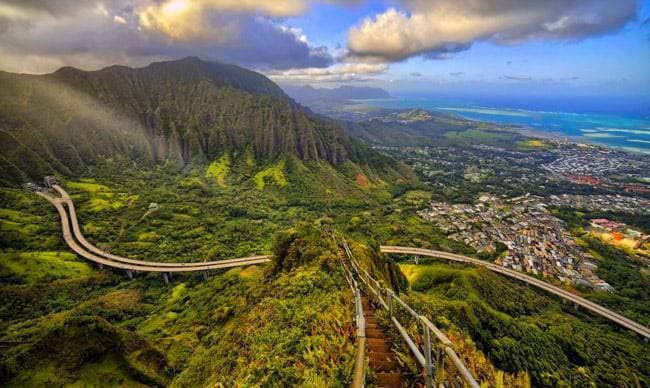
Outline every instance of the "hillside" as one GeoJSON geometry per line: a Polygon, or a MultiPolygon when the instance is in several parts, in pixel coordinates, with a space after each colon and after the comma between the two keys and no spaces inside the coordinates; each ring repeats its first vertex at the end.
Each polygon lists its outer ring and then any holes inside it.
{"type": "Polygon", "coordinates": [[[469,120],[453,115],[419,109],[398,110],[375,108],[337,111],[333,116],[339,120],[349,136],[360,139],[369,144],[389,146],[418,146],[486,144],[507,147],[526,137],[513,128],[469,120]]]}
{"type": "Polygon", "coordinates": [[[50,173],[72,174],[81,172],[101,158],[116,156],[126,156],[134,160],[151,163],[172,162],[182,166],[195,161],[211,161],[225,150],[244,151],[250,148],[257,157],[270,157],[282,154],[292,154],[302,160],[324,160],[336,164],[358,156],[360,150],[345,137],[342,130],[329,122],[320,120],[292,100],[274,83],[262,75],[236,66],[204,61],[197,58],[186,58],[178,61],[154,63],[141,69],[116,66],[89,72],[67,67],[46,75],[28,75],[0,72],[0,182],[15,184],[50,173]]]}

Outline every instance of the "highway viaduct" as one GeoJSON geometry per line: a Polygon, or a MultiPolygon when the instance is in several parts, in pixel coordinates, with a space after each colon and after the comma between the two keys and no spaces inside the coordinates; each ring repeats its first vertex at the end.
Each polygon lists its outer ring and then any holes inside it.
{"type": "MultiPolygon", "coordinates": [[[[133,272],[153,272],[162,273],[166,284],[169,280],[170,273],[203,271],[204,275],[211,270],[265,263],[270,261],[270,256],[263,255],[217,261],[193,263],[163,263],[130,259],[108,253],[96,247],[88,242],[81,232],[74,204],[67,192],[57,185],[51,185],[62,197],[58,198],[42,191],[35,192],[54,205],[60,217],[64,240],[69,247],[80,256],[100,265],[127,271],[128,276],[132,277],[133,272]]],[[[401,246],[380,246],[381,253],[422,256],[443,259],[486,267],[492,271],[529,284],[583,307],[589,311],[608,319],[644,337],[646,341],[650,338],[650,329],[615,312],[544,281],[492,263],[448,252],[401,246]]]]}
{"type": "Polygon", "coordinates": [[[108,253],[96,247],[88,242],[81,232],[74,205],[67,192],[57,185],[52,185],[54,189],[61,194],[61,199],[42,191],[35,192],[54,205],[59,215],[62,227],[64,241],[76,254],[99,265],[127,271],[128,276],[132,277],[133,272],[153,272],[162,273],[164,279],[167,284],[171,273],[203,271],[204,275],[211,270],[265,263],[270,261],[270,256],[264,255],[208,262],[186,263],[163,263],[130,259],[108,253]]]}
{"type": "Polygon", "coordinates": [[[521,281],[539,288],[563,299],[571,302],[583,307],[589,311],[608,319],[627,329],[631,330],[644,337],[646,341],[650,338],[650,329],[634,321],[584,298],[578,296],[544,281],[524,274],[518,271],[512,270],[492,263],[465,256],[442,251],[438,251],[419,248],[396,246],[380,246],[381,253],[421,256],[443,259],[486,267],[492,271],[521,281]]]}

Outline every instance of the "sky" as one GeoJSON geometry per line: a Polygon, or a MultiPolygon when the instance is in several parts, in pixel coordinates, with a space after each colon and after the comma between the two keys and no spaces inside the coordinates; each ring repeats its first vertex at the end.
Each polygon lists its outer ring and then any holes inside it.
{"type": "Polygon", "coordinates": [[[323,87],[333,87],[344,84],[382,87],[398,95],[427,95],[434,91],[439,95],[604,96],[627,98],[648,98],[650,94],[650,0],[283,0],[0,0],[0,70],[24,73],[48,73],[66,65],[91,70],[115,64],[143,66],[151,62],[191,56],[237,64],[260,71],[281,84],[306,84],[323,87]]]}

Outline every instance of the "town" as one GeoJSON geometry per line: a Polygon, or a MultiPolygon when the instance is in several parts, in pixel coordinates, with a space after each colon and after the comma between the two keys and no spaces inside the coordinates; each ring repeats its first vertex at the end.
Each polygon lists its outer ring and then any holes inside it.
{"type": "MultiPolygon", "coordinates": [[[[630,210],[636,207],[645,207],[650,199],[650,162],[644,156],[613,150],[607,150],[594,146],[578,145],[555,140],[545,140],[546,147],[526,148],[515,145],[509,148],[483,144],[462,146],[452,145],[409,147],[373,147],[383,153],[400,158],[415,168],[421,176],[440,192],[440,199],[444,197],[453,202],[470,202],[475,200],[484,190],[513,197],[528,193],[544,196],[565,194],[574,195],[602,195],[596,200],[611,203],[613,209],[619,205],[630,210]],[[638,198],[646,202],[633,203],[638,198]],[[450,197],[450,188],[456,191],[450,197]],[[622,198],[617,195],[631,198],[622,198]]],[[[640,213],[637,208],[630,213],[640,213]]]]}
{"type": "Polygon", "coordinates": [[[556,207],[572,208],[577,209],[590,211],[613,212],[646,215],[650,214],[650,200],[643,198],[620,195],[579,195],[561,194],[559,195],[551,195],[549,198],[549,204],[556,207]]]}
{"type": "Polygon", "coordinates": [[[557,279],[562,282],[581,285],[593,289],[612,291],[612,287],[595,274],[596,264],[591,255],[580,248],[565,227],[563,222],[552,215],[542,197],[528,195],[507,199],[484,193],[475,204],[452,204],[444,202],[433,202],[418,214],[427,220],[437,223],[442,230],[447,233],[449,238],[464,243],[478,251],[496,256],[495,263],[515,270],[557,279]]]}

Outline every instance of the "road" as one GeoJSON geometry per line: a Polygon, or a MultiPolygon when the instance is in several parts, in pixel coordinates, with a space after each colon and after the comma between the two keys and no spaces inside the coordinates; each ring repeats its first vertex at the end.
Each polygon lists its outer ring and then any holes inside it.
{"type": "MultiPolygon", "coordinates": [[[[84,237],[81,231],[76,213],[76,209],[72,200],[66,191],[58,185],[51,186],[62,195],[60,200],[66,205],[69,213],[69,217],[72,224],[72,230],[74,237],[85,249],[100,256],[116,261],[130,264],[143,265],[148,265],[153,262],[140,261],[111,254],[96,247],[88,242],[84,237]]],[[[243,258],[206,262],[184,263],[156,263],[160,266],[174,267],[183,266],[193,267],[217,264],[234,263],[258,259],[269,258],[269,256],[252,256],[243,258]]]]}
{"type": "Polygon", "coordinates": [[[413,255],[440,258],[470,264],[486,267],[494,272],[519,280],[544,290],[559,297],[581,306],[590,311],[614,322],[625,328],[633,331],[642,336],[646,339],[650,338],[650,329],[613,311],[599,305],[546,282],[514,270],[509,269],[492,263],[452,253],[418,248],[395,246],[381,246],[380,249],[382,253],[413,255]]]}
{"type": "Polygon", "coordinates": [[[38,195],[44,198],[54,205],[60,216],[64,240],[69,247],[77,254],[93,262],[113,268],[141,272],[159,272],[163,273],[204,271],[256,264],[262,264],[270,261],[270,256],[253,256],[244,258],[198,263],[164,263],[135,260],[109,254],[95,247],[86,241],[81,233],[72,200],[60,187],[56,190],[62,193],[62,198],[57,198],[42,192],[37,192],[38,195]],[[64,202],[72,214],[69,216],[64,207],[64,202]],[[78,244],[75,239],[80,240],[78,244]],[[73,226],[71,231],[71,221],[73,226]]]}

